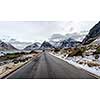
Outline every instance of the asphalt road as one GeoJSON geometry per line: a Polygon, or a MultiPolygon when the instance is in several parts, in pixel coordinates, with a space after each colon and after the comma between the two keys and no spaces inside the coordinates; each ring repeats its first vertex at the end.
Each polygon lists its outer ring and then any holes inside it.
{"type": "Polygon", "coordinates": [[[25,65],[20,69],[16,71],[5,78],[12,79],[95,79],[95,77],[90,74],[88,74],[90,73],[81,69],[79,69],[73,66],[62,60],[60,60],[60,59],[53,56],[46,52],[41,55],[41,56],[34,59],[29,63],[25,65]]]}

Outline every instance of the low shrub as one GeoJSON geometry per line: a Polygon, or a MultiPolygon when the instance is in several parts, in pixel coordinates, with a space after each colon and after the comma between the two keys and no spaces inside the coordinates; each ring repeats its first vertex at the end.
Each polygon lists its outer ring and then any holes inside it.
{"type": "Polygon", "coordinates": [[[83,58],[83,54],[86,50],[86,48],[84,47],[80,47],[82,48],[74,48],[70,54],[69,53],[68,57],[78,56],[82,56],[83,58]]]}
{"type": "Polygon", "coordinates": [[[100,54],[100,47],[99,45],[96,49],[96,51],[92,54],[100,54]]]}
{"type": "Polygon", "coordinates": [[[95,59],[99,59],[99,55],[97,53],[95,56],[95,59]]]}
{"type": "Polygon", "coordinates": [[[54,51],[56,53],[57,53],[61,50],[59,48],[55,48],[54,51]]]}

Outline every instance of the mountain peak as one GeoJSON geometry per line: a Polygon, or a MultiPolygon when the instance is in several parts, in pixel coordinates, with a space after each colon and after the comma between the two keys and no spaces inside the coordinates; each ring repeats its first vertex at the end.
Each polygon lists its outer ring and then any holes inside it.
{"type": "Polygon", "coordinates": [[[33,43],[33,44],[28,46],[23,49],[25,50],[32,50],[39,49],[39,48],[41,44],[38,42],[37,42],[33,43]]]}
{"type": "Polygon", "coordinates": [[[64,40],[59,43],[59,47],[61,48],[74,47],[78,45],[79,44],[81,43],[77,41],[76,42],[73,38],[69,38],[66,40],[64,40]]]}
{"type": "Polygon", "coordinates": [[[49,42],[45,41],[44,41],[41,46],[40,49],[47,49],[54,48],[49,42]]]}
{"type": "Polygon", "coordinates": [[[89,35],[85,35],[87,36],[83,39],[82,44],[84,45],[89,44],[95,40],[100,37],[100,20],[96,25],[91,28],[88,34],[89,35]]]}
{"type": "Polygon", "coordinates": [[[9,43],[6,43],[0,40],[0,50],[18,50],[16,48],[9,43]]]}

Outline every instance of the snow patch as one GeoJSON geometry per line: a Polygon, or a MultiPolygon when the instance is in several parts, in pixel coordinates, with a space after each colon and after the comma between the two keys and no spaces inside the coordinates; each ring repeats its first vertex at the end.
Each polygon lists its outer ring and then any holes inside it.
{"type": "Polygon", "coordinates": [[[90,67],[86,64],[80,64],[76,62],[80,60],[81,62],[81,60],[84,61],[82,60],[92,61],[93,58],[94,60],[93,56],[90,56],[83,58],[81,56],[75,57],[64,57],[63,55],[54,53],[49,53],[52,55],[65,61],[69,63],[70,64],[71,64],[76,67],[80,69],[82,68],[83,69],[98,76],[100,77],[100,66],[98,66],[94,67],[96,66],[90,67]]]}

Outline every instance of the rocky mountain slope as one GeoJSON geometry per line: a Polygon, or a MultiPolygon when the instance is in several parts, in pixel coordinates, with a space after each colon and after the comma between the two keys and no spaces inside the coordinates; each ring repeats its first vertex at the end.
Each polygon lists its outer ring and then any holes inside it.
{"type": "Polygon", "coordinates": [[[18,50],[16,48],[9,43],[6,43],[0,40],[0,51],[9,50],[9,51],[12,50],[18,50]]]}
{"type": "Polygon", "coordinates": [[[45,41],[41,44],[40,49],[47,49],[54,48],[54,46],[48,42],[46,41],[45,41]]]}
{"type": "Polygon", "coordinates": [[[28,46],[23,49],[25,50],[32,50],[39,49],[39,48],[41,44],[38,42],[37,42],[33,43],[33,44],[28,46]]]}
{"type": "Polygon", "coordinates": [[[91,28],[87,36],[83,39],[82,44],[84,45],[89,44],[95,40],[100,37],[100,22],[99,22],[92,28],[91,28]]]}
{"type": "Polygon", "coordinates": [[[53,45],[54,46],[57,48],[61,48],[74,47],[81,43],[82,42],[77,41],[72,38],[68,38],[68,39],[60,41],[54,42],[53,45]]]}

